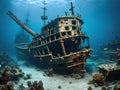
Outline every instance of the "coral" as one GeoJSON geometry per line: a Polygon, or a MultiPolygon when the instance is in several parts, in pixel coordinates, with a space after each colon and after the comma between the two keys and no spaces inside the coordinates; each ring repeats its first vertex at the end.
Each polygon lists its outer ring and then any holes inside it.
{"type": "Polygon", "coordinates": [[[96,72],[92,74],[94,84],[95,83],[96,83],[101,86],[104,84],[104,77],[102,73],[96,72]]]}
{"type": "Polygon", "coordinates": [[[1,90],[14,90],[14,83],[12,81],[8,81],[10,82],[6,82],[8,83],[3,85],[2,86],[1,90]]]}
{"type": "Polygon", "coordinates": [[[2,81],[0,83],[2,84],[6,84],[10,79],[11,75],[10,77],[10,74],[8,74],[8,71],[11,69],[7,66],[6,65],[2,71],[0,79],[2,81]]]}
{"type": "Polygon", "coordinates": [[[93,86],[98,87],[98,84],[96,83],[93,84],[95,85],[93,86]]]}
{"type": "Polygon", "coordinates": [[[113,88],[111,87],[107,87],[107,90],[111,90],[113,88]]]}
{"type": "Polygon", "coordinates": [[[23,84],[23,82],[20,86],[19,84],[19,90],[25,90],[25,88],[23,84]]]}
{"type": "MultiPolygon", "coordinates": [[[[22,76],[22,74],[23,74],[21,69],[18,68],[20,67],[13,67],[5,66],[1,72],[0,77],[0,85],[2,85],[1,89],[0,90],[13,90],[14,86],[13,82],[11,81],[16,81],[17,82],[18,81],[20,76],[22,76]]],[[[19,90],[25,90],[23,85],[22,83],[19,87],[19,90]]]]}
{"type": "Polygon", "coordinates": [[[41,80],[38,82],[38,86],[37,87],[42,89],[40,90],[44,90],[43,86],[43,82],[41,80]]]}
{"type": "Polygon", "coordinates": [[[43,83],[41,80],[39,82],[35,81],[33,83],[30,81],[27,82],[28,88],[28,90],[44,90],[43,83]]]}
{"type": "Polygon", "coordinates": [[[26,76],[24,76],[24,80],[32,79],[31,78],[32,74],[26,74],[26,76]]]}
{"type": "Polygon", "coordinates": [[[10,69],[12,76],[12,80],[18,80],[20,78],[18,77],[23,77],[24,73],[22,71],[18,66],[19,65],[14,65],[11,67],[11,71],[10,69]]]}
{"type": "Polygon", "coordinates": [[[88,84],[93,84],[93,82],[94,81],[90,80],[89,79],[88,84]]]}
{"type": "Polygon", "coordinates": [[[120,85],[116,84],[113,89],[114,90],[120,90],[120,85]]]}
{"type": "Polygon", "coordinates": [[[54,70],[55,69],[51,68],[49,69],[45,72],[47,76],[53,76],[54,70]]]}
{"type": "Polygon", "coordinates": [[[87,90],[92,90],[92,87],[90,85],[87,90]]]}
{"type": "Polygon", "coordinates": [[[12,89],[14,88],[14,83],[12,81],[8,81],[7,84],[11,90],[12,89]]]}
{"type": "Polygon", "coordinates": [[[101,90],[107,90],[106,87],[102,87],[101,90]]]}

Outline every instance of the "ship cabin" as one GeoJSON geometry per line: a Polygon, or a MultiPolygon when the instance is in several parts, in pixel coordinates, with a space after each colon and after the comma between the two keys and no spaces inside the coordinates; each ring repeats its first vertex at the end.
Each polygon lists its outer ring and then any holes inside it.
{"type": "Polygon", "coordinates": [[[74,53],[79,51],[83,49],[83,48],[87,48],[91,47],[89,45],[89,39],[86,35],[86,34],[81,31],[81,26],[83,23],[82,18],[81,20],[80,16],[61,16],[63,17],[58,17],[54,20],[50,22],[41,29],[41,34],[35,37],[34,38],[30,46],[31,51],[34,56],[40,57],[44,56],[51,55],[54,57],[66,56],[67,55],[71,53],[74,53]]]}

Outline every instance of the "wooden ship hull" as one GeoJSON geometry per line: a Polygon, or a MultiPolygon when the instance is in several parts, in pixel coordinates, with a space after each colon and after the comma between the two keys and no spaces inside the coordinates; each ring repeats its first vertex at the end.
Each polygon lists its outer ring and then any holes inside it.
{"type": "MultiPolygon", "coordinates": [[[[44,25],[41,30],[41,34],[36,34],[38,33],[34,32],[24,24],[10,11],[8,13],[9,16],[18,24],[30,34],[34,37],[33,38],[32,42],[28,45],[27,52],[29,55],[29,56],[33,57],[39,61],[40,61],[39,65],[41,64],[46,67],[47,66],[55,68],[53,69],[59,68],[63,70],[64,69],[72,69],[75,67],[79,67],[79,71],[81,72],[85,72],[85,66],[86,60],[90,55],[91,50],[89,42],[89,38],[86,34],[82,32],[81,27],[81,26],[83,23],[83,21],[79,15],[76,16],[74,13],[73,6],[71,2],[71,7],[72,15],[68,15],[68,13],[66,13],[66,16],[57,17],[57,18],[47,24],[45,24],[45,20],[47,19],[44,12],[44,16],[40,17],[44,20],[44,25]]],[[[22,48],[20,48],[16,47],[20,50],[18,51],[22,50],[22,48]]],[[[26,52],[27,51],[23,49],[23,51],[24,52],[26,52]]],[[[34,62],[33,59],[32,61],[34,62]]]]}
{"type": "Polygon", "coordinates": [[[18,57],[23,57],[21,58],[25,57],[28,57],[29,53],[28,52],[28,43],[23,43],[19,44],[15,44],[15,46],[17,53],[18,57]]]}
{"type": "Polygon", "coordinates": [[[29,55],[28,50],[30,39],[29,41],[29,37],[24,31],[23,33],[23,29],[22,32],[17,33],[14,41],[14,45],[16,50],[17,57],[19,57],[19,59],[26,59],[28,56],[29,55]]]}

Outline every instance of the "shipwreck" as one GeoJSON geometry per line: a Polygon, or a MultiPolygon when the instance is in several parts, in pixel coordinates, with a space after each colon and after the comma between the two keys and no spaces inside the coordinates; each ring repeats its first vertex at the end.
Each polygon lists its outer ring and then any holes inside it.
{"type": "MultiPolygon", "coordinates": [[[[64,69],[69,68],[79,67],[79,71],[82,72],[86,72],[85,67],[86,60],[89,56],[90,58],[91,47],[90,49],[89,37],[83,32],[82,31],[81,27],[83,23],[83,20],[82,20],[80,15],[75,15],[74,11],[74,7],[71,1],[71,5],[70,12],[71,10],[71,15],[66,12],[65,11],[65,16],[58,16],[57,18],[46,24],[47,17],[45,11],[46,11],[45,2],[44,3],[44,15],[40,18],[44,21],[44,25],[41,30],[41,33],[39,34],[35,32],[28,27],[23,23],[10,11],[9,10],[7,14],[18,24],[26,31],[33,36],[32,42],[29,44],[24,44],[20,46],[18,45],[17,47],[19,48],[19,52],[23,53],[27,53],[27,55],[31,56],[38,59],[42,65],[51,67],[56,68],[58,67],[64,69]]],[[[33,61],[34,63],[34,60],[33,61]]]]}

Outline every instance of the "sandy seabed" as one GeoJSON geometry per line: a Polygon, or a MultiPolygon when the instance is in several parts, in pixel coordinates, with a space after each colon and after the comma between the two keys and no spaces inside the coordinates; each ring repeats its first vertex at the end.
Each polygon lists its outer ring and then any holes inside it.
{"type": "Polygon", "coordinates": [[[18,65],[20,65],[20,67],[25,74],[32,74],[31,79],[26,80],[25,81],[22,77],[17,84],[15,86],[15,90],[17,90],[19,85],[21,85],[23,82],[24,87],[27,88],[27,81],[32,81],[30,82],[38,81],[42,80],[44,88],[44,90],[88,90],[88,87],[91,86],[93,90],[101,90],[101,87],[94,87],[94,85],[88,85],[89,80],[92,80],[92,76],[88,73],[85,73],[85,74],[84,78],[80,79],[71,78],[70,76],[66,77],[62,76],[64,75],[59,75],[57,74],[56,76],[56,74],[52,76],[46,76],[44,71],[38,68],[33,67],[28,65],[29,66],[24,65],[25,62],[23,61],[17,61],[18,65]],[[61,86],[61,89],[57,87],[60,86],[61,86]]]}
{"type": "Polygon", "coordinates": [[[25,74],[32,74],[31,79],[25,80],[23,78],[19,80],[20,81],[16,84],[18,85],[15,85],[15,88],[19,88],[17,87],[22,84],[22,82],[26,89],[27,87],[27,81],[33,81],[31,82],[35,81],[39,81],[42,80],[43,84],[45,90],[87,90],[87,89],[89,85],[87,84],[90,79],[91,79],[91,75],[90,75],[87,73],[86,72],[84,78],[80,79],[77,79],[69,77],[65,77],[61,75],[54,75],[50,77],[48,76],[43,75],[46,74],[41,70],[39,70],[35,68],[28,66],[23,65],[21,62],[17,62],[20,64],[20,68],[22,69],[25,74]],[[61,86],[61,89],[58,88],[58,86],[61,86]]]}

